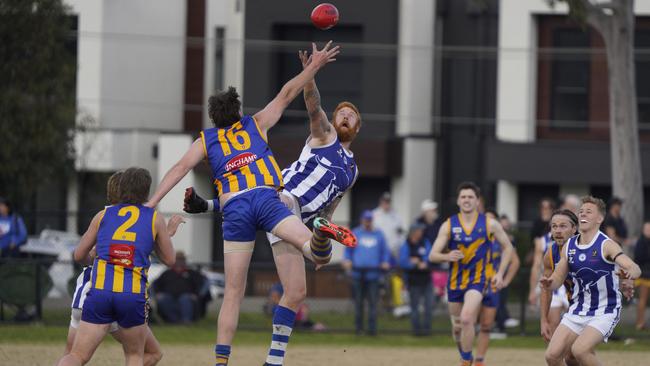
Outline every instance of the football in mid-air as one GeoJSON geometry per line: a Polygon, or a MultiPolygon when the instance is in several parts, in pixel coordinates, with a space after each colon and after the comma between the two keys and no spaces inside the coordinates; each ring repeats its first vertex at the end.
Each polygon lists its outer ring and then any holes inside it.
{"type": "Polygon", "coordinates": [[[322,30],[326,30],[331,28],[338,23],[339,19],[339,13],[337,8],[333,5],[329,3],[322,3],[314,8],[311,14],[311,19],[314,26],[322,30]]]}

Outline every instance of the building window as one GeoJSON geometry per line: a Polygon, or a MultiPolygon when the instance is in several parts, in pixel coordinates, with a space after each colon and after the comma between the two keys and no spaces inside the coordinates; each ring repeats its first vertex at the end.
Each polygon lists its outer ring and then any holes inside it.
{"type": "Polygon", "coordinates": [[[224,90],[224,60],[225,38],[225,29],[222,27],[217,27],[215,31],[215,38],[214,73],[214,90],[224,90]]]}
{"type": "MultiPolygon", "coordinates": [[[[346,25],[340,25],[326,32],[322,32],[309,24],[276,24],[273,28],[273,39],[283,42],[273,48],[274,56],[274,68],[276,77],[272,85],[274,91],[280,90],[284,83],[296,75],[299,63],[296,50],[296,42],[305,42],[303,48],[311,52],[311,47],[308,42],[317,42],[320,48],[330,39],[335,39],[337,44],[355,44],[363,41],[363,30],[362,26],[346,25]],[[284,44],[288,41],[294,42],[284,44]]],[[[341,57],[335,62],[319,73],[317,81],[323,108],[328,114],[335,109],[337,103],[343,100],[348,100],[355,104],[361,109],[363,108],[361,101],[363,81],[363,59],[361,50],[350,46],[346,51],[345,57],[341,57]]],[[[304,101],[301,95],[291,103],[283,117],[283,124],[291,123],[304,124],[306,116],[304,101]]]]}
{"type": "MultiPolygon", "coordinates": [[[[566,16],[538,16],[537,135],[541,139],[572,139],[609,141],[609,104],[607,63],[603,39],[597,32],[589,27],[585,28],[566,17],[566,16]]],[[[650,18],[637,18],[635,35],[636,61],[636,78],[639,125],[642,140],[650,141],[650,55],[638,51],[650,48],[650,18]]]]}

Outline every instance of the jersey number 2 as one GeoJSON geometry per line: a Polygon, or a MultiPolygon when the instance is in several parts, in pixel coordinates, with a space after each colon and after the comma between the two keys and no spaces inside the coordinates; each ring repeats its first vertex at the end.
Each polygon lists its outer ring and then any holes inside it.
{"type": "Polygon", "coordinates": [[[129,218],[116,230],[112,238],[114,240],[120,240],[134,242],[136,241],[136,233],[127,231],[129,229],[136,223],[139,217],[139,209],[134,206],[128,206],[120,208],[118,215],[122,217],[128,214],[130,214],[129,218]]]}

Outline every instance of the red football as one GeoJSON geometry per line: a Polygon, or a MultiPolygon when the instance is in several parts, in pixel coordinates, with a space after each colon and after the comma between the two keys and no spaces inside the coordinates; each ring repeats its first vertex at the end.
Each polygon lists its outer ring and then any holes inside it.
{"type": "Polygon", "coordinates": [[[339,13],[337,8],[333,5],[329,3],[322,3],[314,8],[311,14],[311,18],[313,25],[322,30],[326,30],[336,25],[339,19],[339,13]]]}

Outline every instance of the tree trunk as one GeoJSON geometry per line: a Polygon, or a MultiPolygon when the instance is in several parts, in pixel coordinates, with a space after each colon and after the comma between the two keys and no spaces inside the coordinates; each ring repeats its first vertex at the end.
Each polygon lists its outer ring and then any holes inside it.
{"type": "Polygon", "coordinates": [[[598,24],[591,23],[603,36],[606,47],[609,83],[610,134],[613,195],[623,199],[623,216],[627,224],[630,238],[638,236],[642,225],[644,204],[640,153],[639,144],[638,116],[635,77],[634,46],[634,27],[635,21],[633,0],[621,0],[616,2],[618,6],[606,22],[598,24]]]}

